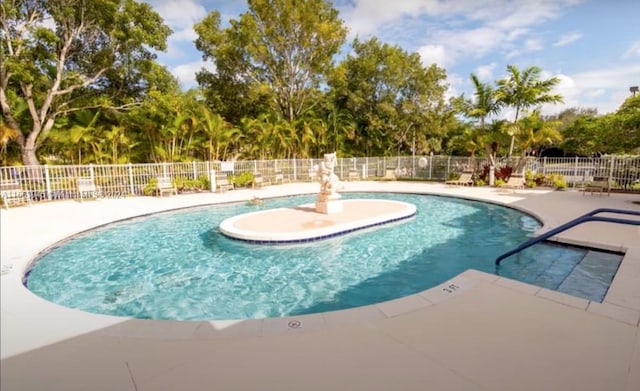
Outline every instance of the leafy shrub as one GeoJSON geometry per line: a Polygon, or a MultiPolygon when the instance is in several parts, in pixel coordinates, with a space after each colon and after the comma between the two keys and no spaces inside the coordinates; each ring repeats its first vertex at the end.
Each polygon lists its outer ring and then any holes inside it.
{"type": "Polygon", "coordinates": [[[254,178],[254,174],[251,172],[244,172],[239,175],[233,175],[229,177],[229,182],[234,184],[235,187],[245,187],[253,183],[254,178]]]}
{"type": "Polygon", "coordinates": [[[525,171],[525,179],[527,186],[532,188],[537,186],[541,186],[544,185],[547,179],[544,174],[540,173],[535,173],[530,170],[525,171]]]}
{"type": "Polygon", "coordinates": [[[156,178],[151,178],[144,187],[143,190],[143,194],[147,196],[151,196],[155,194],[156,190],[157,190],[158,182],[156,178]]]}
{"type": "Polygon", "coordinates": [[[196,179],[177,177],[174,180],[174,184],[179,191],[184,191],[205,190],[210,188],[210,181],[208,177],[203,175],[196,179]]]}
{"type": "Polygon", "coordinates": [[[494,185],[497,187],[503,186],[506,182],[502,179],[497,179],[494,181],[494,185]]]}
{"type": "MultiPolygon", "coordinates": [[[[513,167],[509,166],[504,166],[502,167],[496,167],[495,172],[495,178],[496,180],[500,179],[504,182],[510,177],[513,171],[513,167]]],[[[490,166],[488,165],[483,165],[482,171],[479,175],[480,179],[487,183],[489,182],[489,178],[490,166]]]]}
{"type": "Polygon", "coordinates": [[[560,174],[552,174],[547,177],[547,182],[551,184],[555,189],[562,190],[567,188],[567,183],[563,176],[560,174]]]}

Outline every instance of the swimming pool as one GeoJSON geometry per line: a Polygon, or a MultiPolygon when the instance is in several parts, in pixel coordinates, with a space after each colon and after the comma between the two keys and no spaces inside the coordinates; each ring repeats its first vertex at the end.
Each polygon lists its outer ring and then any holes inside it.
{"type": "Polygon", "coordinates": [[[79,235],[51,249],[35,261],[25,278],[25,284],[32,292],[52,302],[90,312],[150,319],[202,320],[227,319],[246,319],[305,314],[356,307],[401,297],[428,289],[470,268],[491,272],[495,271],[493,262],[496,256],[522,242],[540,227],[537,220],[519,211],[491,204],[448,197],[402,194],[366,194],[344,193],[343,198],[382,198],[414,203],[418,211],[416,218],[392,226],[362,231],[322,242],[292,246],[253,245],[226,238],[217,231],[218,224],[227,217],[263,208],[290,206],[313,202],[313,195],[270,199],[261,206],[238,204],[191,208],[127,220],[79,235]]]}

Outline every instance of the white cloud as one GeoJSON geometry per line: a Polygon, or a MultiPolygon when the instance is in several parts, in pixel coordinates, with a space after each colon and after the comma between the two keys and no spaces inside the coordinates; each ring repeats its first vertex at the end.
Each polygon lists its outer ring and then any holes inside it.
{"type": "Polygon", "coordinates": [[[435,64],[442,68],[446,68],[447,61],[447,57],[446,50],[443,46],[437,45],[428,45],[418,48],[417,52],[420,56],[423,65],[428,66],[435,64]]]}
{"type": "Polygon", "coordinates": [[[438,0],[405,0],[399,1],[377,0],[356,0],[347,6],[339,7],[340,13],[340,17],[345,20],[350,30],[349,32],[352,37],[357,35],[364,36],[377,32],[379,28],[388,23],[399,21],[404,16],[416,16],[424,13],[431,14],[438,6],[438,0]]]}
{"type": "Polygon", "coordinates": [[[573,32],[562,35],[556,42],[552,43],[554,47],[559,47],[567,45],[576,41],[582,38],[582,33],[576,32],[573,32]]]}
{"type": "Polygon", "coordinates": [[[494,71],[497,65],[494,61],[493,63],[485,65],[480,66],[476,68],[476,74],[481,81],[485,82],[488,80],[493,79],[494,75],[494,71]]]}
{"type": "Polygon", "coordinates": [[[203,68],[213,72],[215,71],[215,66],[211,62],[199,61],[189,63],[181,64],[172,68],[171,71],[173,75],[177,77],[182,87],[186,89],[194,87],[197,85],[195,78],[195,74],[203,68]]]}
{"type": "Polygon", "coordinates": [[[207,13],[206,9],[197,1],[191,0],[147,0],[147,1],[174,31],[179,31],[192,26],[195,22],[199,21],[205,17],[207,13]]]}
{"type": "Polygon", "coordinates": [[[640,41],[637,41],[632,44],[627,51],[623,54],[622,58],[624,59],[635,58],[640,58],[640,41]]]}
{"type": "Polygon", "coordinates": [[[544,47],[541,40],[537,39],[529,39],[525,40],[525,48],[527,52],[539,51],[543,49],[544,49],[544,47]]]}
{"type": "Polygon", "coordinates": [[[621,66],[616,68],[596,69],[570,75],[560,74],[555,76],[561,80],[554,92],[562,95],[565,103],[543,106],[543,113],[548,114],[557,113],[567,108],[575,107],[590,108],[597,108],[600,115],[616,111],[629,95],[628,88],[640,73],[640,63],[639,65],[621,66]]]}
{"type": "Polygon", "coordinates": [[[207,15],[207,11],[197,0],[148,0],[148,2],[154,9],[160,15],[173,31],[172,35],[167,39],[167,57],[177,58],[184,55],[184,50],[179,47],[184,43],[192,42],[198,37],[193,29],[193,25],[203,19],[207,15]]]}
{"type": "Polygon", "coordinates": [[[406,31],[416,24],[409,21],[419,21],[418,28],[422,29],[421,37],[424,43],[418,46],[422,55],[426,48],[442,47],[441,52],[446,53],[446,63],[452,65],[462,58],[470,56],[478,58],[497,50],[512,57],[522,53],[541,50],[543,46],[539,38],[529,36],[536,25],[557,18],[564,12],[566,7],[575,4],[578,0],[549,0],[527,1],[497,0],[462,0],[450,1],[428,0],[405,0],[399,1],[377,0],[353,0],[338,7],[341,15],[349,27],[352,35],[361,35],[374,34],[386,41],[401,42],[409,36],[416,36],[414,31],[406,31]],[[422,19],[431,20],[423,23],[422,19]]]}

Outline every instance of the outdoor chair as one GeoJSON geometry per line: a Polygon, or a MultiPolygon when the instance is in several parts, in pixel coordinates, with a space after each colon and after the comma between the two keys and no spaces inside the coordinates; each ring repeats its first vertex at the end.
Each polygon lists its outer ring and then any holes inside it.
{"type": "Polygon", "coordinates": [[[355,180],[359,180],[360,178],[359,172],[355,169],[350,169],[348,173],[348,181],[355,180]]]}
{"type": "Polygon", "coordinates": [[[222,176],[217,176],[216,179],[216,187],[217,191],[222,192],[229,190],[233,190],[235,188],[234,187],[233,183],[231,183],[226,175],[222,176]]]}
{"type": "Polygon", "coordinates": [[[463,172],[457,180],[449,180],[445,182],[446,185],[463,186],[473,186],[473,173],[471,172],[463,172]]]}
{"type": "Polygon", "coordinates": [[[261,173],[254,173],[254,178],[252,182],[252,187],[255,188],[261,188],[266,184],[264,183],[269,183],[268,179],[266,182],[265,180],[261,173]]]}
{"type": "Polygon", "coordinates": [[[3,206],[7,209],[9,208],[9,204],[14,203],[25,203],[30,206],[31,200],[29,193],[23,190],[19,181],[15,180],[8,181],[4,181],[0,183],[0,197],[2,198],[3,206]]]}
{"type": "Polygon", "coordinates": [[[274,181],[275,184],[279,183],[281,184],[285,182],[290,182],[290,178],[281,171],[277,171],[275,174],[274,181]]]}
{"type": "Polygon", "coordinates": [[[177,189],[177,187],[172,183],[171,178],[167,177],[157,177],[157,186],[156,190],[157,190],[159,196],[162,197],[164,193],[169,193],[169,195],[173,194],[176,195],[178,194],[177,189]]]}
{"type": "Polygon", "coordinates": [[[80,177],[76,179],[77,185],[77,189],[79,197],[81,203],[86,198],[97,199],[102,196],[102,192],[95,183],[93,178],[89,177],[80,177]]]}
{"type": "Polygon", "coordinates": [[[520,175],[511,175],[507,182],[500,186],[500,188],[513,190],[514,193],[516,189],[524,189],[524,176],[520,175]]]}
{"type": "Polygon", "coordinates": [[[584,187],[583,192],[584,196],[588,191],[592,195],[597,192],[601,195],[606,191],[608,196],[610,196],[610,190],[611,188],[609,179],[599,179],[601,178],[595,179],[587,183],[584,187]]]}

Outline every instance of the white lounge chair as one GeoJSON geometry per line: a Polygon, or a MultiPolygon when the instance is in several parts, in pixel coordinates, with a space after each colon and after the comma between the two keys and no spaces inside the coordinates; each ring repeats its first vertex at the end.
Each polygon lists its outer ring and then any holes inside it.
{"type": "Polygon", "coordinates": [[[473,173],[471,172],[463,172],[457,180],[449,180],[445,182],[446,185],[463,186],[473,186],[473,173]]]}
{"type": "Polygon", "coordinates": [[[507,182],[500,186],[501,188],[506,189],[510,189],[514,191],[514,193],[516,189],[524,189],[524,176],[520,175],[511,175],[508,180],[507,182]]]}

